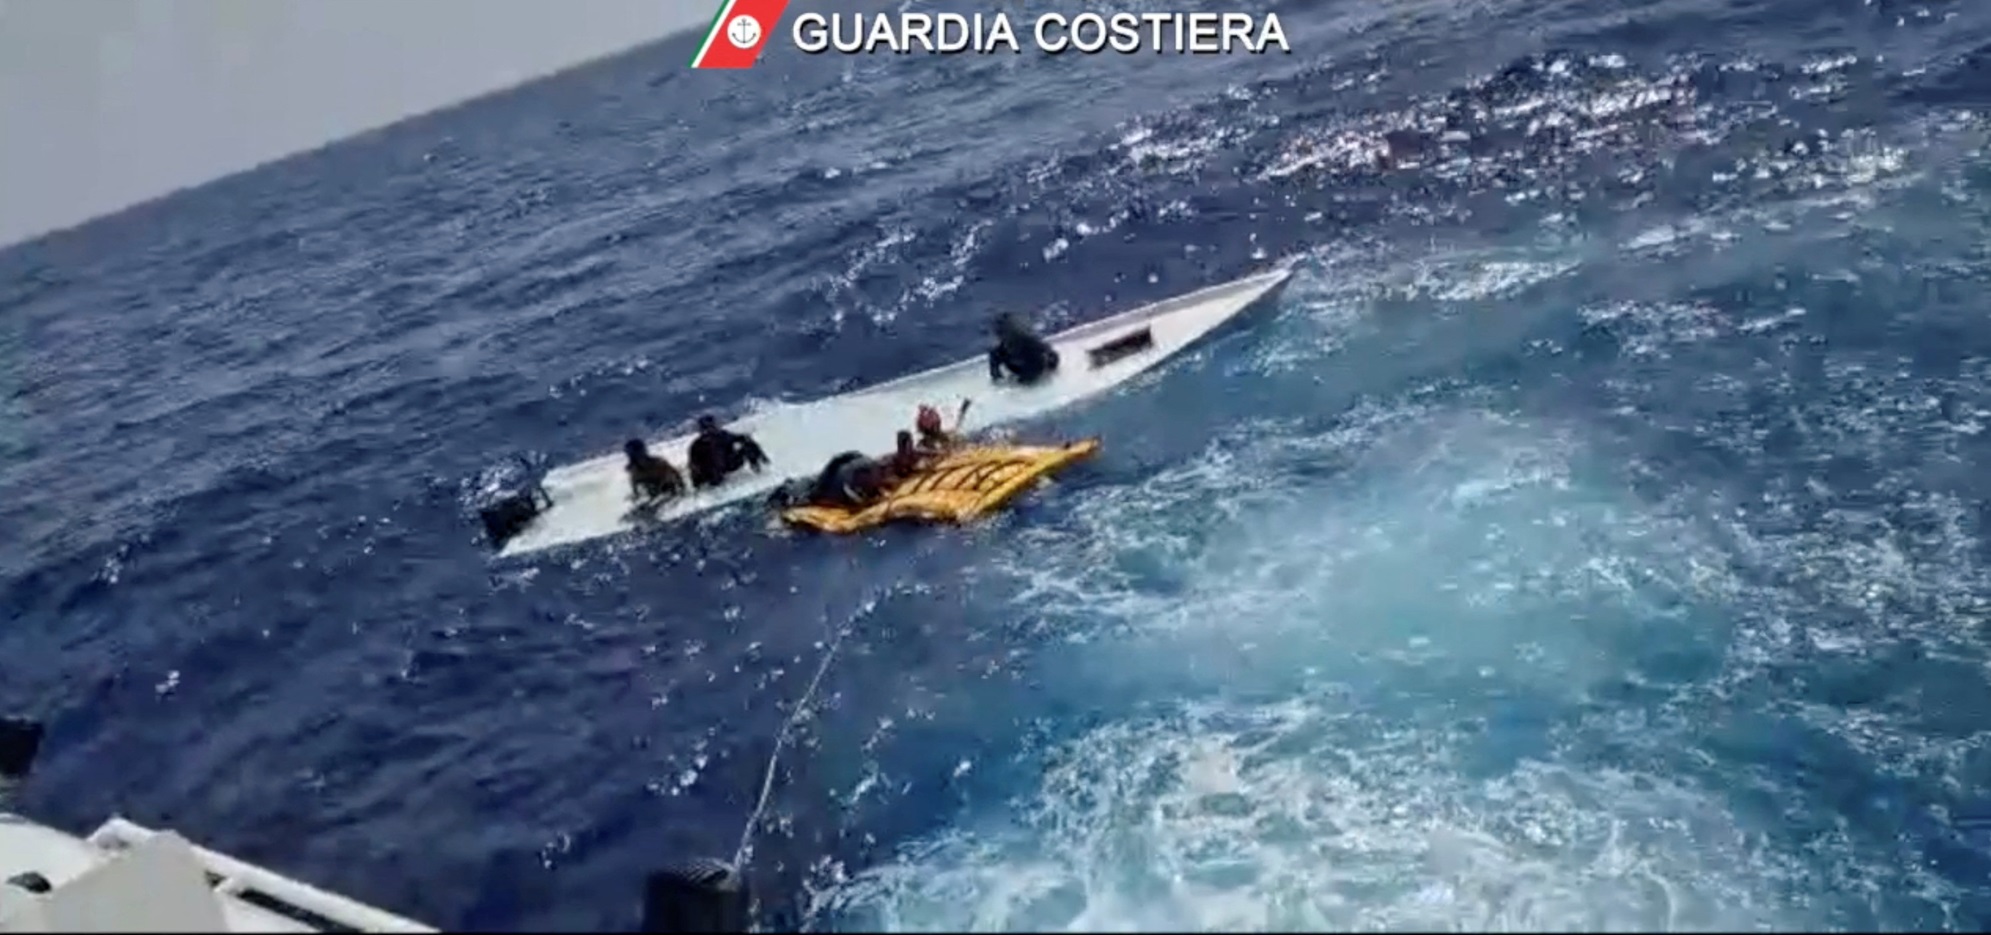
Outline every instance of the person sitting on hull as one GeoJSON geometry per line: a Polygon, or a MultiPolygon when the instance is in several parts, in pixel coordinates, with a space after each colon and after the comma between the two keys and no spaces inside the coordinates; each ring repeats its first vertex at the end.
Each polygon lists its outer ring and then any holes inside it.
{"type": "Polygon", "coordinates": [[[713,487],[723,482],[728,475],[749,466],[758,474],[770,462],[761,448],[750,436],[723,429],[713,415],[703,415],[697,421],[698,434],[689,447],[687,459],[691,484],[698,489],[713,487]]]}
{"type": "Polygon", "coordinates": [[[1005,313],[997,318],[992,327],[998,343],[989,351],[988,362],[992,382],[1002,382],[1006,374],[1019,385],[1035,384],[1056,371],[1059,365],[1059,357],[1055,349],[1045,340],[1036,334],[1014,313],[1005,313]]]}
{"type": "MultiPolygon", "coordinates": [[[[957,417],[955,430],[951,431],[944,428],[941,413],[931,405],[921,404],[916,411],[915,427],[917,434],[917,446],[926,453],[936,455],[954,447],[958,441],[958,433],[961,417],[957,417]]],[[[967,404],[963,403],[961,416],[965,416],[967,404]]]]}
{"type": "Polygon", "coordinates": [[[626,469],[631,483],[632,500],[667,500],[682,495],[687,489],[684,477],[669,461],[651,454],[641,439],[629,439],[624,446],[627,459],[626,469]]]}

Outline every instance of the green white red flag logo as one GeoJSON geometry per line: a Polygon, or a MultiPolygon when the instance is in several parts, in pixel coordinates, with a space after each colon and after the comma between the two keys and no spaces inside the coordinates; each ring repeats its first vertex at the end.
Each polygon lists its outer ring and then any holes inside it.
{"type": "Polygon", "coordinates": [[[753,66],[769,38],[775,31],[789,0],[722,0],[720,7],[692,61],[692,67],[698,69],[745,69],[753,66]]]}

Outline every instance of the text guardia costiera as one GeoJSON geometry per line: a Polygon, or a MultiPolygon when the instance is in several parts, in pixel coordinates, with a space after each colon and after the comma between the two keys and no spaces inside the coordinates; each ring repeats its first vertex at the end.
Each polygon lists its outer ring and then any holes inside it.
{"type": "MultiPolygon", "coordinates": [[[[1025,33],[1037,49],[1046,53],[1148,53],[1209,54],[1291,52],[1277,14],[1221,13],[1149,13],[1073,14],[1047,13],[1034,17],[1025,33]]],[[[968,53],[1023,52],[1017,29],[1008,14],[904,13],[807,13],[794,18],[790,41],[803,53],[968,53]]]]}

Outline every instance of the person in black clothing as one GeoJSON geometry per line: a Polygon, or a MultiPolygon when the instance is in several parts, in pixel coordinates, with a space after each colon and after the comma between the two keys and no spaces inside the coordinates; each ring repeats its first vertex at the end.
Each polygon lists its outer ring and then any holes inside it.
{"type": "Polygon", "coordinates": [[[767,499],[768,506],[780,510],[809,506],[859,510],[877,499],[891,479],[891,464],[851,450],[833,457],[815,478],[797,478],[786,483],[771,493],[767,499]]]}
{"type": "Polygon", "coordinates": [[[697,421],[698,434],[689,447],[687,459],[692,487],[701,489],[718,485],[729,475],[745,467],[752,467],[758,474],[768,463],[768,459],[758,444],[748,435],[729,431],[721,427],[715,417],[704,414],[697,421]]]}
{"type": "Polygon", "coordinates": [[[626,468],[631,483],[632,497],[636,499],[669,499],[683,494],[686,489],[685,481],[681,473],[665,459],[657,457],[648,452],[646,445],[640,439],[631,439],[624,445],[628,460],[626,468]]]}
{"type": "Polygon", "coordinates": [[[1046,341],[1035,334],[1014,314],[1003,314],[995,322],[992,328],[998,342],[989,352],[988,361],[992,381],[1001,382],[1006,371],[1018,384],[1027,385],[1035,383],[1058,368],[1059,357],[1055,349],[1046,341]]]}
{"type": "Polygon", "coordinates": [[[862,508],[878,498],[882,493],[889,469],[887,465],[859,452],[852,451],[841,454],[831,459],[818,477],[810,497],[811,504],[841,507],[854,510],[862,508]]]}

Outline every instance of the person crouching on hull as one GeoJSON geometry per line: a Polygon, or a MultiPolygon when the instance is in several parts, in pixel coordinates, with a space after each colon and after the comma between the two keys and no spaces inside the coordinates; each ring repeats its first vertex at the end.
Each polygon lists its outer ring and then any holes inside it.
{"type": "Polygon", "coordinates": [[[627,457],[626,470],[630,479],[632,500],[667,500],[682,495],[686,490],[685,480],[680,472],[666,460],[655,456],[648,451],[644,442],[638,439],[631,439],[624,444],[627,457]]]}
{"type": "Polygon", "coordinates": [[[689,447],[687,458],[691,482],[694,488],[702,489],[719,485],[729,475],[749,466],[758,474],[768,463],[768,459],[759,445],[749,435],[729,431],[721,427],[715,417],[705,414],[697,420],[698,434],[689,447]]]}
{"type": "Polygon", "coordinates": [[[1017,384],[1028,386],[1037,383],[1056,371],[1060,362],[1058,353],[1047,341],[1033,332],[1014,313],[1006,313],[995,319],[992,329],[998,343],[987,353],[991,382],[1001,382],[1006,372],[1017,384]]]}

